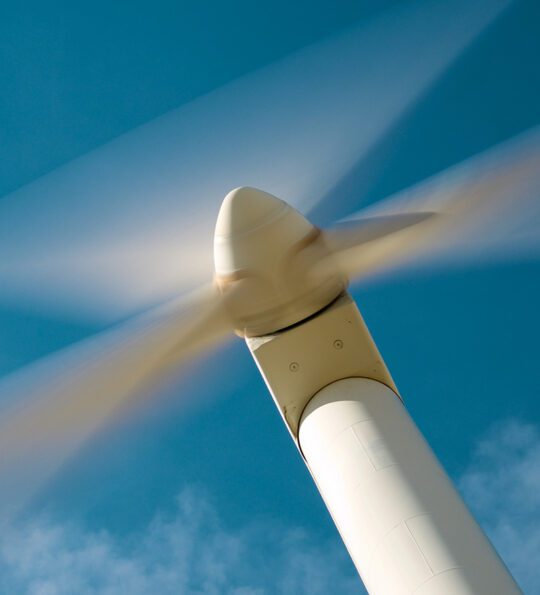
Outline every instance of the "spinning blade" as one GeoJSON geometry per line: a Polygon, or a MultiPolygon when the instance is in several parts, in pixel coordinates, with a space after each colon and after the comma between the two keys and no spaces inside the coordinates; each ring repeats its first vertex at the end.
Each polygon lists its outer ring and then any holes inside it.
{"type": "Polygon", "coordinates": [[[33,496],[36,488],[53,474],[72,453],[102,424],[135,396],[162,382],[168,370],[188,361],[201,352],[212,348],[230,333],[232,326],[221,299],[212,286],[181,300],[176,300],[133,320],[52,355],[5,378],[0,384],[0,474],[2,481],[0,500],[0,521],[33,496]]]}
{"type": "Polygon", "coordinates": [[[537,258],[540,254],[540,128],[536,128],[396,195],[373,205],[358,213],[342,225],[327,231],[328,242],[334,253],[333,258],[346,276],[352,279],[365,280],[405,270],[494,259],[537,258]]]}
{"type": "Polygon", "coordinates": [[[211,244],[215,214],[226,191],[241,185],[255,186],[277,195],[304,211],[321,199],[403,114],[467,46],[508,4],[507,0],[461,0],[451,3],[440,1],[407,3],[233,82],[170,113],[61,168],[0,201],[0,302],[100,322],[114,321],[207,282],[212,275],[211,244]]]}

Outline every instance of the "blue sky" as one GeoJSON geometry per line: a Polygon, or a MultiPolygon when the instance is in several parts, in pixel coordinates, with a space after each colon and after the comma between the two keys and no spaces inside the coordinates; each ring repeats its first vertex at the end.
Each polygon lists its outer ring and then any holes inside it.
{"type": "MultiPolygon", "coordinates": [[[[128,232],[140,229],[141,243],[154,237],[142,223],[148,202],[157,216],[167,211],[157,198],[109,194],[100,199],[95,188],[112,192],[117,187],[90,177],[101,159],[111,163],[110,176],[158,182],[162,171],[140,147],[152,143],[154,153],[165,160],[168,148],[177,156],[190,155],[181,138],[163,138],[163,129],[179,130],[192,140],[191,123],[207,122],[224,126],[214,133],[194,135],[202,144],[206,134],[221,141],[232,157],[204,150],[200,154],[234,167],[234,149],[271,160],[278,173],[267,179],[294,194],[294,188],[315,192],[293,173],[311,176],[323,190],[311,210],[314,220],[324,225],[540,123],[540,9],[532,1],[511,3],[490,25],[465,38],[466,13],[450,22],[452,2],[205,3],[204,9],[179,3],[77,4],[2,9],[0,243],[10,259],[24,243],[86,256],[85,247],[104,246],[103,259],[82,269],[93,274],[112,261],[110,284],[122,280],[108,311],[99,294],[108,287],[76,282],[57,284],[56,269],[25,284],[8,269],[0,289],[0,372],[5,376],[46,354],[102,329],[112,320],[143,306],[153,295],[131,303],[121,290],[141,287],[124,279],[111,247],[128,232]],[[318,79],[345,83],[358,61],[359,90],[352,85],[317,92],[329,102],[319,114],[320,136],[294,121],[307,160],[293,160],[294,138],[285,145],[274,120],[302,112],[289,101],[257,114],[235,137],[220,111],[233,110],[239,92],[258,102],[268,80],[287,81],[301,99],[304,88],[317,88],[318,79]],[[304,78],[295,82],[295,49],[332,57],[348,43],[358,52],[340,66],[322,63],[310,75],[299,58],[304,78]],[[118,140],[42,180],[29,183],[123,133],[178,107],[176,113],[118,140]],[[427,63],[414,40],[432,44],[440,62],[427,63]],[[417,77],[393,68],[393,45],[417,77]],[[87,226],[71,236],[65,229],[82,212],[87,226]],[[357,33],[368,30],[368,45],[354,45],[357,33]],[[340,104],[342,119],[329,116],[336,101],[340,104]],[[262,112],[273,137],[256,117],[262,112]],[[68,189],[60,200],[53,190],[68,189]]],[[[212,355],[95,435],[39,494],[12,536],[0,540],[0,588],[7,593],[116,593],[122,587],[141,594],[160,584],[160,593],[328,593],[327,584],[340,584],[340,592],[360,592],[354,571],[247,351],[239,340],[212,355]]],[[[414,418],[528,593],[540,589],[538,573],[530,562],[539,557],[540,403],[538,397],[539,265],[534,258],[403,275],[353,287],[353,293],[414,418]]],[[[164,222],[161,235],[186,234],[185,223],[200,216],[212,227],[220,197],[233,181],[226,176],[212,180],[217,202],[179,202],[178,216],[164,222]]],[[[187,162],[195,173],[188,189],[210,188],[199,161],[187,162]]],[[[144,263],[133,272],[145,276],[153,267],[144,263]]],[[[138,236],[130,236],[129,250],[136,250],[138,236]]],[[[486,0],[480,3],[479,14],[494,4],[486,0]]],[[[166,194],[169,178],[156,187],[166,194]]],[[[247,159],[235,167],[237,180],[247,159]]]]}

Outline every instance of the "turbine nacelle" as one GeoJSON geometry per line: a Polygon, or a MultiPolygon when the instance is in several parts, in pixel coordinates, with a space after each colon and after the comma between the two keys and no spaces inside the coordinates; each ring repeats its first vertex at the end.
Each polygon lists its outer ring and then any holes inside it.
{"type": "Polygon", "coordinates": [[[258,336],[270,334],[299,322],[318,312],[334,300],[346,287],[346,280],[336,267],[331,266],[330,250],[326,244],[323,233],[290,205],[270,194],[254,188],[245,187],[232,190],[224,199],[217,220],[214,239],[215,282],[224,296],[237,333],[243,336],[258,336]],[[322,261],[330,266],[321,266],[322,261]]]}

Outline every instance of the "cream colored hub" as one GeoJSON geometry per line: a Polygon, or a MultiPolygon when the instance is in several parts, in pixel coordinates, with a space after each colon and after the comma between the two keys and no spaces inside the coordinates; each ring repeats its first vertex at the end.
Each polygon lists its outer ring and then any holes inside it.
{"type": "Polygon", "coordinates": [[[297,442],[300,418],[310,399],[324,387],[340,379],[350,377],[365,377],[374,379],[396,391],[396,388],[355,303],[345,292],[326,309],[316,316],[289,329],[267,336],[247,339],[248,346],[254,357],[281,414],[295,441],[297,442]]]}
{"type": "Polygon", "coordinates": [[[247,187],[233,190],[225,197],[218,216],[214,240],[215,281],[227,300],[227,304],[237,332],[246,336],[260,336],[280,330],[307,318],[324,308],[342,292],[346,285],[346,281],[336,268],[315,266],[323,261],[330,262],[330,254],[324,240],[324,235],[298,212],[285,202],[265,192],[247,187]]]}

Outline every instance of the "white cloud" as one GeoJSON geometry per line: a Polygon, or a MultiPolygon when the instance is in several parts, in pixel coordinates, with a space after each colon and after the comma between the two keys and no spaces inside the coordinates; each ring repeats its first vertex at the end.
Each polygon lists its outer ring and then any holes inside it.
{"type": "Polygon", "coordinates": [[[333,592],[342,594],[363,592],[360,584],[338,540],[321,543],[301,529],[288,529],[267,523],[254,524],[234,531],[225,529],[215,510],[197,490],[187,489],[180,494],[175,514],[168,517],[157,515],[142,534],[120,539],[104,531],[95,533],[84,531],[79,527],[40,519],[4,531],[0,540],[0,591],[7,594],[18,593],[32,595],[82,595],[127,593],[131,595],[168,594],[219,595],[263,595],[272,593],[318,595],[333,592]]]}
{"type": "Polygon", "coordinates": [[[469,465],[459,481],[459,486],[468,504],[520,585],[526,593],[540,593],[540,431],[536,426],[516,420],[507,420],[492,427],[478,443],[469,465]]]}

